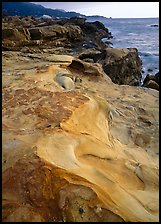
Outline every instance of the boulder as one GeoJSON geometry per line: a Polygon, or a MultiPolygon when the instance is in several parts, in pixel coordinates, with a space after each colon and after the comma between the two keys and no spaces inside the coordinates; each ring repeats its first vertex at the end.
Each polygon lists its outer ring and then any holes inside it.
{"type": "Polygon", "coordinates": [[[154,87],[155,85],[155,89],[156,87],[158,91],[159,81],[159,72],[154,75],[147,74],[147,75],[144,80],[143,82],[143,86],[149,87],[149,83],[148,85],[149,81],[151,81],[153,82],[150,82],[150,86],[154,85],[152,86],[154,87]],[[158,85],[153,84],[155,83],[158,85]]]}
{"type": "Polygon", "coordinates": [[[40,40],[42,37],[42,30],[41,32],[40,28],[31,28],[27,30],[29,31],[32,41],[33,40],[40,40]]]}
{"type": "Polygon", "coordinates": [[[145,83],[143,86],[149,88],[154,89],[159,91],[159,85],[157,84],[158,83],[153,80],[149,80],[146,82],[145,83]]]}
{"type": "Polygon", "coordinates": [[[61,72],[59,72],[56,76],[56,78],[55,79],[58,84],[62,87],[67,90],[71,90],[75,89],[74,81],[73,81],[71,77],[68,76],[68,74],[61,72]]]}
{"type": "Polygon", "coordinates": [[[139,57],[138,52],[136,48],[129,48],[125,49],[121,48],[106,48],[102,53],[97,61],[97,62],[101,63],[106,74],[111,78],[114,83],[124,85],[122,84],[131,85],[138,85],[141,83],[141,79],[142,63],[140,58],[139,57]]]}
{"type": "Polygon", "coordinates": [[[150,68],[146,71],[151,72],[154,70],[150,68]]]}
{"type": "Polygon", "coordinates": [[[111,32],[109,32],[108,28],[105,27],[104,24],[98,21],[94,21],[96,22],[87,22],[82,26],[82,30],[87,34],[94,35],[94,32],[96,36],[94,37],[99,37],[100,39],[104,38],[108,38],[108,39],[112,38],[111,32]]]}

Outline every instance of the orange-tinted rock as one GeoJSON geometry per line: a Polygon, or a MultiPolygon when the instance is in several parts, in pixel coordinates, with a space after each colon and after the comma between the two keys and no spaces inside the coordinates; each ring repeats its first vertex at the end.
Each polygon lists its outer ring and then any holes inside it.
{"type": "Polygon", "coordinates": [[[53,93],[49,91],[42,91],[35,87],[31,89],[26,90],[22,89],[17,89],[15,92],[4,90],[2,99],[4,107],[8,108],[4,113],[4,117],[10,117],[3,123],[7,125],[11,123],[16,121],[15,125],[16,131],[23,129],[23,117],[26,121],[31,122],[30,127],[25,127],[27,131],[35,131],[42,128],[48,127],[50,124],[54,128],[55,126],[59,126],[61,121],[67,119],[72,113],[72,111],[80,105],[88,100],[88,98],[79,94],[75,92],[63,92],[65,93],[57,92],[53,93]],[[12,107],[16,113],[20,115],[16,118],[12,112],[12,107]],[[36,116],[34,121],[30,120],[30,116],[36,116]]]}
{"type": "Polygon", "coordinates": [[[96,194],[88,187],[81,185],[81,182],[86,181],[79,177],[71,174],[63,170],[50,165],[51,164],[46,164],[33,154],[32,154],[20,159],[12,169],[6,170],[3,176],[3,200],[2,205],[3,211],[3,221],[21,221],[34,222],[53,221],[51,222],[60,221],[103,221],[107,220],[112,221],[123,221],[121,218],[108,210],[104,208],[98,210],[102,205],[101,201],[98,199],[96,194]],[[73,184],[68,181],[68,177],[78,181],[78,184],[73,184]],[[83,208],[83,213],[80,213],[80,208],[83,208]]]}
{"type": "Polygon", "coordinates": [[[9,222],[14,221],[45,221],[49,222],[60,221],[106,222],[139,221],[149,222],[158,221],[159,213],[159,167],[158,163],[159,141],[159,96],[158,91],[146,88],[126,86],[120,86],[113,83],[96,69],[93,71],[98,71],[97,79],[89,79],[91,73],[86,73],[86,67],[82,70],[78,67],[73,68],[69,67],[69,63],[60,62],[52,63],[46,62],[44,57],[38,54],[33,57],[25,57],[21,52],[3,52],[3,83],[7,80],[8,84],[3,86],[2,95],[2,127],[3,131],[2,140],[3,145],[2,164],[2,177],[3,221],[9,222]],[[67,72],[71,71],[71,75],[81,77],[82,83],[75,83],[75,91],[66,91],[55,83],[54,79],[59,72],[67,72]]]}

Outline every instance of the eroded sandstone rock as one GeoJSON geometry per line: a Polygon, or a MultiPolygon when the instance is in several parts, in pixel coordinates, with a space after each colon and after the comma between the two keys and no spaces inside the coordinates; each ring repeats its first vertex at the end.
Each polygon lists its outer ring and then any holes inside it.
{"type": "Polygon", "coordinates": [[[94,80],[98,80],[106,77],[110,82],[111,80],[108,76],[107,78],[105,73],[106,72],[104,72],[101,64],[97,63],[91,63],[78,59],[74,58],[76,59],[73,59],[71,63],[68,66],[69,69],[71,69],[71,71],[79,69],[81,75],[83,72],[83,77],[84,75],[86,76],[90,79],[94,81],[94,80]]]}
{"type": "Polygon", "coordinates": [[[151,89],[124,85],[120,86],[111,82],[98,66],[75,59],[70,62],[50,62],[37,53],[34,57],[25,57],[21,52],[4,52],[3,57],[3,80],[2,101],[3,105],[2,110],[3,149],[2,162],[2,197],[3,221],[8,222],[14,221],[53,222],[58,221],[109,222],[113,221],[118,222],[128,221],[135,222],[154,222],[159,220],[159,165],[158,161],[159,145],[159,95],[157,91],[151,89]],[[59,87],[54,80],[58,73],[64,73],[80,77],[83,83],[75,83],[75,90],[65,90],[59,87]],[[88,77],[96,77],[91,79],[88,77]]]}

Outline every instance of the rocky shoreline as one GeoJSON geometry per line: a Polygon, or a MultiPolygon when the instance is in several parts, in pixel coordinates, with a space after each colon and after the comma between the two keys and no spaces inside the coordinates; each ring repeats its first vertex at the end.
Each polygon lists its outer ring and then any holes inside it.
{"type": "MultiPolygon", "coordinates": [[[[155,222],[159,220],[159,91],[155,89],[140,86],[141,78],[141,62],[136,48],[122,49],[112,48],[103,42],[102,38],[112,38],[112,34],[99,22],[88,22],[81,18],[59,19],[36,19],[32,17],[21,17],[3,16],[2,21],[2,142],[2,208],[3,222],[80,222],[155,222]]],[[[154,81],[159,83],[159,73],[154,81]]],[[[152,77],[147,78],[146,83],[152,81],[152,77]]]]}
{"type": "MultiPolygon", "coordinates": [[[[7,50],[19,51],[27,53],[46,52],[58,54],[65,54],[74,55],[83,60],[88,60],[88,62],[101,64],[105,73],[111,78],[114,83],[141,86],[142,74],[142,63],[139,57],[137,49],[132,48],[130,49],[121,49],[111,48],[110,41],[105,43],[103,40],[105,38],[110,40],[113,36],[106,27],[99,21],[91,22],[86,22],[86,18],[78,18],[76,17],[68,19],[39,19],[29,16],[23,17],[13,16],[3,16],[2,21],[2,50],[7,50]]],[[[153,81],[149,84],[144,82],[143,86],[159,90],[159,82],[156,82],[156,79],[152,77],[153,81]]]]}

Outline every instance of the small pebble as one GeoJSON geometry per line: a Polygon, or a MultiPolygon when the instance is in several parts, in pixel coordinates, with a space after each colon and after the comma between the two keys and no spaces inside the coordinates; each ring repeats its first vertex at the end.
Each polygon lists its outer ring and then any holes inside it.
{"type": "Polygon", "coordinates": [[[83,208],[79,208],[79,212],[81,215],[84,211],[83,208]]]}

